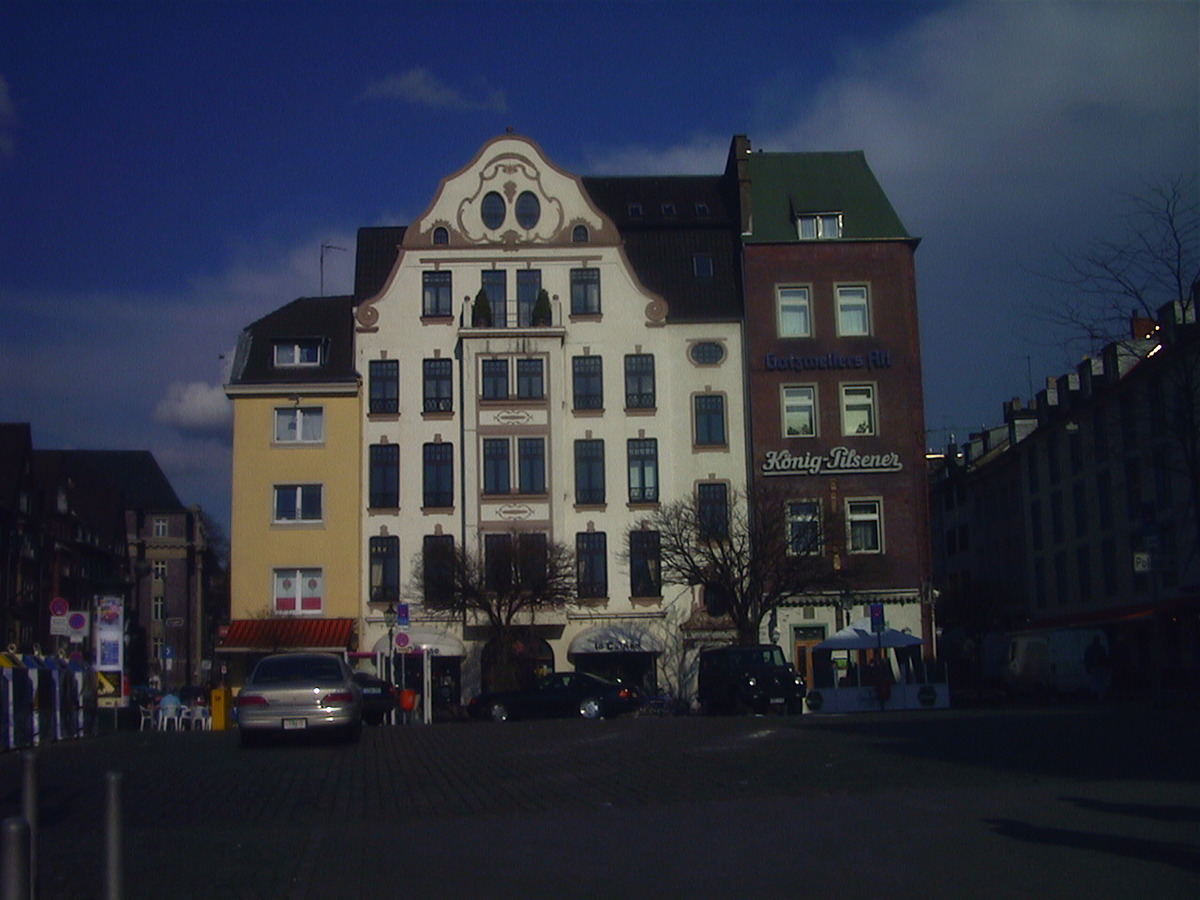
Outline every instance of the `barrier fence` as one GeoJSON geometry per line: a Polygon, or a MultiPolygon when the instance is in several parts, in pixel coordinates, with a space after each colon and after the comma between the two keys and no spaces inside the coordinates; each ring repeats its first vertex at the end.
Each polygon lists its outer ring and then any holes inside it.
{"type": "Polygon", "coordinates": [[[56,657],[41,657],[0,652],[0,748],[11,749],[36,746],[43,743],[96,735],[98,726],[95,673],[87,663],[56,657]]]}

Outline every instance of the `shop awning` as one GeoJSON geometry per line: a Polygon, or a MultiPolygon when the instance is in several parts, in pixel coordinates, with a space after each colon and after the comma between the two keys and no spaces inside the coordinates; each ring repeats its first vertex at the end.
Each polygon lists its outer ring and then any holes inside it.
{"type": "MultiPolygon", "coordinates": [[[[393,640],[403,633],[408,640],[402,648],[397,641],[397,652],[428,653],[432,656],[457,657],[466,657],[465,646],[460,639],[443,631],[427,628],[412,627],[405,629],[397,629],[393,635],[393,640]]],[[[376,641],[373,648],[376,654],[387,653],[387,638],[385,634],[376,641]]]]}
{"type": "Polygon", "coordinates": [[[612,622],[591,627],[582,632],[571,641],[568,650],[568,656],[583,654],[610,653],[662,653],[662,643],[643,627],[617,622],[612,622]]]}
{"type": "Polygon", "coordinates": [[[351,649],[354,641],[356,620],[347,618],[275,618],[233,621],[215,653],[245,653],[307,650],[340,653],[351,649]]]}

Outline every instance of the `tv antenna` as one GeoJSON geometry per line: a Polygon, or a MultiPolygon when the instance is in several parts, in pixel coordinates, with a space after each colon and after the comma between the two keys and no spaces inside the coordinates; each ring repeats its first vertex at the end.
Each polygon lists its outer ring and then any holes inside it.
{"type": "Polygon", "coordinates": [[[332,244],[328,241],[324,241],[320,246],[320,296],[325,297],[324,286],[324,265],[325,255],[327,250],[336,250],[345,252],[346,248],[332,244]]]}

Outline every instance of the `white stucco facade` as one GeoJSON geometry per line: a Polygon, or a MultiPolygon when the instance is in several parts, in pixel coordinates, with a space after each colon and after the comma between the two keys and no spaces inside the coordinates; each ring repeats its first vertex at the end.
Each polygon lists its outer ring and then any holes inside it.
{"type": "Polygon", "coordinates": [[[460,691],[464,698],[478,689],[480,641],[461,622],[429,615],[411,589],[413,562],[427,535],[451,535],[457,544],[477,548],[489,533],[531,530],[574,549],[579,534],[604,535],[607,590],[558,612],[536,615],[558,670],[569,669],[576,653],[629,651],[659,657],[693,602],[691,592],[665,585],[662,596],[634,596],[627,557],[627,530],[656,503],[694,495],[700,483],[726,484],[731,492],[744,489],[746,475],[741,324],[737,320],[668,321],[668,303],[640,283],[623,250],[620,233],[589,198],[580,180],[554,166],[534,143],[511,134],[489,142],[469,164],[443,181],[427,210],[406,229],[396,262],[381,291],[358,305],[355,340],[356,365],[364,380],[362,465],[362,649],[386,647],[386,631],[372,570],[373,537],[398,540],[399,598],[410,604],[412,627],[424,634],[444,634],[463,651],[460,691]],[[577,490],[577,447],[579,440],[603,449],[603,482],[581,498],[577,490]],[[627,402],[627,356],[653,360],[653,397],[627,402]],[[472,305],[486,274],[493,293],[503,282],[507,305],[493,304],[493,324],[472,323],[472,305]],[[696,397],[707,410],[720,409],[722,437],[698,436],[696,397]],[[372,378],[392,379],[398,388],[395,403],[371,404],[372,378]],[[430,466],[448,466],[452,496],[431,496],[430,466]],[[539,286],[550,296],[550,321],[532,321],[530,301],[539,286]],[[630,451],[655,455],[631,486],[630,451]],[[393,465],[399,477],[393,488],[378,472],[393,465]]]}

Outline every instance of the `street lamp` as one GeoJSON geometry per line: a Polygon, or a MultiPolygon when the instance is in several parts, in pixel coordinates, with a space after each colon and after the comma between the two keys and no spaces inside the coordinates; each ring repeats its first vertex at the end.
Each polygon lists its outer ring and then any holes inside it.
{"type": "Polygon", "coordinates": [[[394,603],[390,602],[383,614],[387,629],[389,653],[388,679],[390,684],[394,685],[395,682],[394,675],[395,646],[394,641],[394,631],[397,621],[397,611],[394,603]]]}

